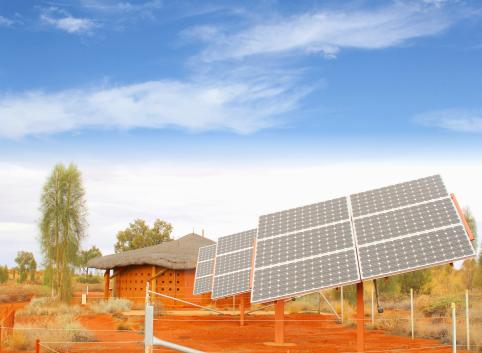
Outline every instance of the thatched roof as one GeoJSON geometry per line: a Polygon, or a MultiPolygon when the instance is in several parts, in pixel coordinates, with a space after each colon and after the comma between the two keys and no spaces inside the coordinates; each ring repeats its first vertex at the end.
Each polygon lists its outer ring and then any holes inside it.
{"type": "Polygon", "coordinates": [[[100,269],[112,269],[118,267],[133,265],[153,265],[173,269],[194,269],[196,266],[198,251],[200,247],[214,244],[214,241],[206,238],[194,233],[192,233],[175,240],[169,241],[158,245],[124,252],[95,258],[88,262],[88,267],[100,269]]]}

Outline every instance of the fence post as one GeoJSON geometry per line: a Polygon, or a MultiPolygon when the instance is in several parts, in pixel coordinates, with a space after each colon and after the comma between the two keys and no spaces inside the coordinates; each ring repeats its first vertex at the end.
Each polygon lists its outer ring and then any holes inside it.
{"type": "Polygon", "coordinates": [[[371,324],[374,325],[374,318],[375,314],[374,309],[374,287],[372,284],[371,291],[371,324]]]}
{"type": "Polygon", "coordinates": [[[470,290],[466,289],[465,298],[466,320],[466,336],[467,346],[467,350],[470,350],[470,326],[469,307],[469,291],[470,290]]]}
{"type": "Polygon", "coordinates": [[[38,339],[36,339],[35,344],[35,351],[36,353],[40,353],[40,340],[38,339]]]}
{"type": "Polygon", "coordinates": [[[411,338],[414,339],[414,311],[413,294],[413,288],[411,288],[410,291],[410,306],[411,314],[410,312],[411,317],[410,321],[411,323],[411,338]]]}
{"type": "Polygon", "coordinates": [[[145,353],[152,353],[153,349],[153,315],[154,313],[153,306],[148,303],[146,303],[145,308],[145,316],[144,333],[144,337],[145,353]]]}
{"type": "Polygon", "coordinates": [[[457,352],[456,335],[456,310],[455,303],[452,303],[452,345],[452,352],[455,353],[457,352]]]}
{"type": "Polygon", "coordinates": [[[343,286],[342,286],[340,291],[340,295],[341,315],[341,324],[343,324],[344,320],[344,299],[343,290],[343,286]]]}

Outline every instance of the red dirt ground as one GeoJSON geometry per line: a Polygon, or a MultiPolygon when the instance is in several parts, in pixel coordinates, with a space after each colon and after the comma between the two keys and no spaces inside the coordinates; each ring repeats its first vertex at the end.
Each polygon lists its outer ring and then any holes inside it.
{"type": "MultiPolygon", "coordinates": [[[[155,333],[158,338],[212,353],[223,352],[241,353],[254,352],[266,353],[271,352],[282,353],[322,353],[355,352],[356,334],[355,329],[345,328],[333,321],[333,317],[327,315],[305,314],[286,314],[285,341],[296,344],[294,347],[273,347],[262,344],[273,340],[274,330],[273,316],[263,316],[249,317],[245,327],[240,327],[236,317],[162,316],[155,321],[155,333]]],[[[451,348],[447,346],[441,347],[437,341],[422,339],[411,340],[407,337],[390,336],[381,331],[366,331],[366,352],[384,352],[447,353],[451,352],[451,348]]],[[[143,352],[142,344],[134,343],[124,344],[120,342],[129,341],[139,341],[143,339],[142,335],[132,332],[99,331],[95,333],[100,341],[113,343],[94,343],[78,345],[74,351],[107,353],[122,352],[143,352]]],[[[80,318],[83,325],[90,330],[114,330],[117,326],[115,320],[108,316],[94,316],[80,318]]],[[[155,352],[172,353],[172,351],[156,347],[155,352]]]]}

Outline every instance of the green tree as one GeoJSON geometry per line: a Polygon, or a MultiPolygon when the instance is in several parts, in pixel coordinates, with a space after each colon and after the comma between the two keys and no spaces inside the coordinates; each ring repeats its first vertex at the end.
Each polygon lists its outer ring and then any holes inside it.
{"type": "Polygon", "coordinates": [[[88,269],[87,265],[88,261],[92,259],[103,255],[100,250],[96,246],[92,246],[91,248],[87,250],[83,250],[80,252],[78,264],[79,266],[86,274],[88,277],[88,269]]]}
{"type": "Polygon", "coordinates": [[[5,283],[7,282],[9,278],[9,273],[8,268],[5,264],[5,266],[0,266],[0,283],[5,283]]]}
{"type": "Polygon", "coordinates": [[[87,210],[85,202],[85,193],[82,183],[81,174],[75,165],[71,164],[66,168],[63,164],[59,164],[54,167],[44,186],[41,198],[40,244],[45,261],[46,272],[50,278],[50,284],[58,298],[63,301],[68,301],[72,293],[71,283],[74,266],[77,262],[81,242],[85,235],[87,224],[86,220],[87,210]]]}
{"type": "Polygon", "coordinates": [[[17,257],[15,259],[16,264],[17,262],[19,275],[18,282],[21,283],[25,283],[28,277],[33,282],[35,278],[36,267],[37,265],[33,255],[31,252],[21,251],[17,253],[17,257]]]}
{"type": "Polygon", "coordinates": [[[170,236],[173,228],[171,224],[159,219],[156,220],[152,228],[149,227],[144,220],[138,219],[131,223],[130,223],[128,228],[117,233],[117,241],[115,245],[115,252],[118,253],[125,251],[156,245],[166,241],[171,240],[170,236]]]}
{"type": "Polygon", "coordinates": [[[401,293],[408,294],[411,288],[413,289],[415,293],[422,293],[427,287],[431,279],[431,273],[430,269],[422,269],[424,270],[419,270],[411,272],[406,273],[399,275],[397,279],[399,283],[401,293]]]}

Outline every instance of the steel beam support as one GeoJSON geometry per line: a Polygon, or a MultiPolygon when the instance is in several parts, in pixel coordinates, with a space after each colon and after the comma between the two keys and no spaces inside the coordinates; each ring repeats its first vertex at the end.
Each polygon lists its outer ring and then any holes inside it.
{"type": "Polygon", "coordinates": [[[365,321],[364,298],[364,287],[363,282],[359,282],[361,283],[357,283],[357,311],[356,315],[357,327],[356,331],[357,337],[357,343],[356,347],[358,352],[364,352],[365,348],[365,329],[364,325],[365,321]]]}

